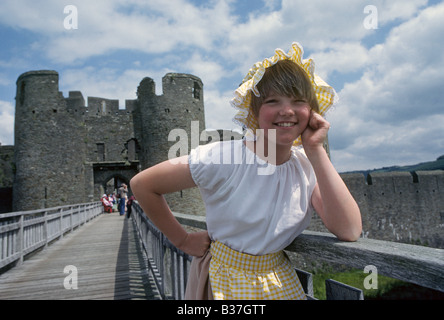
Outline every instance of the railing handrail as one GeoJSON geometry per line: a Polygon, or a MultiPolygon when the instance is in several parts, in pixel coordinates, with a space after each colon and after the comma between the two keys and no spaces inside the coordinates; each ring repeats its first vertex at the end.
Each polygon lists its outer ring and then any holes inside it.
{"type": "MultiPolygon", "coordinates": [[[[311,256],[329,263],[336,263],[362,269],[368,265],[376,266],[378,273],[397,279],[439,291],[444,292],[444,249],[435,248],[366,238],[361,238],[355,242],[347,242],[339,241],[334,235],[327,233],[310,231],[306,230],[289,245],[285,250],[304,255],[311,256]]],[[[202,229],[206,229],[205,217],[173,212],[176,218],[181,224],[202,229]]]]}
{"type": "Polygon", "coordinates": [[[22,263],[25,256],[37,250],[47,246],[51,242],[57,239],[63,238],[64,234],[83,224],[99,215],[104,211],[101,202],[90,202],[35,210],[5,213],[0,215],[0,269],[18,262],[18,264],[22,263]]]}
{"type": "Polygon", "coordinates": [[[180,300],[184,297],[190,262],[192,258],[183,252],[176,248],[172,244],[157,228],[147,217],[140,206],[138,205],[137,201],[133,201],[131,216],[138,231],[139,238],[148,261],[148,266],[154,277],[157,288],[162,299],[171,299],[180,300]]]}
{"type": "Polygon", "coordinates": [[[102,202],[98,201],[95,201],[97,202],[91,202],[75,204],[60,206],[35,210],[22,211],[18,211],[6,213],[0,213],[0,219],[8,218],[13,217],[24,215],[31,215],[41,213],[47,211],[56,211],[62,209],[70,208],[73,207],[89,205],[96,205],[100,206],[102,202]]]}

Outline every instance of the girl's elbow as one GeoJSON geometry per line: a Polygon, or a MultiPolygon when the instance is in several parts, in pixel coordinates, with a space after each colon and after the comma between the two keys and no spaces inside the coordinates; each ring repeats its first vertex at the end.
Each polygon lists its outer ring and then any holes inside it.
{"type": "Polygon", "coordinates": [[[133,193],[136,197],[137,199],[137,196],[142,197],[152,193],[156,193],[157,195],[157,189],[155,181],[156,181],[153,177],[148,170],[146,170],[141,172],[136,175],[130,180],[129,184],[133,193]]]}
{"type": "Polygon", "coordinates": [[[348,229],[347,236],[346,236],[344,241],[347,241],[352,242],[357,241],[360,237],[362,233],[362,219],[359,207],[356,205],[352,217],[350,221],[350,225],[348,229]]]}
{"type": "Polygon", "coordinates": [[[356,223],[356,224],[350,227],[349,227],[347,231],[342,233],[342,234],[337,235],[338,239],[342,241],[349,242],[353,242],[357,241],[360,237],[362,233],[362,224],[360,223],[356,223]]]}
{"type": "Polygon", "coordinates": [[[342,235],[337,236],[340,241],[349,242],[354,242],[358,240],[360,238],[361,232],[357,233],[357,232],[355,233],[350,233],[342,235]]]}
{"type": "Polygon", "coordinates": [[[141,178],[141,174],[139,173],[132,178],[129,183],[131,189],[133,193],[137,196],[137,194],[141,188],[142,179],[141,178]]]}

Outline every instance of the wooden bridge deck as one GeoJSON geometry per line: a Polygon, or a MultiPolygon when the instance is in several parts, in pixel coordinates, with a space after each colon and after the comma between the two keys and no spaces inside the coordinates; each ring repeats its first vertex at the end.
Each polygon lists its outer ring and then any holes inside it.
{"type": "Polygon", "coordinates": [[[141,253],[139,242],[132,221],[115,213],[110,214],[103,214],[74,231],[65,235],[63,239],[57,241],[27,260],[21,265],[10,270],[0,276],[0,299],[43,300],[78,299],[111,300],[140,299],[156,300],[159,298],[151,273],[147,271],[147,262],[141,253]],[[74,284],[70,279],[75,273],[64,273],[65,266],[75,266],[77,270],[77,289],[65,289],[65,283],[74,284]]]}

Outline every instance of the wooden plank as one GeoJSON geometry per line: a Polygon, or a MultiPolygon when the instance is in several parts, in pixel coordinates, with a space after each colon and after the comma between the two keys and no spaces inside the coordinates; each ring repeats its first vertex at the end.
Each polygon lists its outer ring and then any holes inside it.
{"type": "Polygon", "coordinates": [[[57,241],[19,266],[5,273],[0,276],[0,299],[50,300],[73,299],[104,299],[108,300],[125,299],[159,299],[151,274],[147,271],[147,262],[142,254],[139,241],[133,227],[132,221],[118,215],[102,215],[65,236],[62,240],[57,241]],[[64,273],[64,268],[69,265],[76,266],[78,274],[77,289],[65,289],[64,282],[68,274],[64,273]]]}
{"type": "Polygon", "coordinates": [[[331,279],[325,280],[326,290],[326,299],[329,300],[364,300],[363,290],[361,290],[339,282],[331,279]]]}
{"type": "Polygon", "coordinates": [[[306,293],[308,299],[312,300],[316,300],[314,299],[313,280],[313,276],[311,273],[295,268],[295,270],[303,288],[305,293],[306,293]]]}
{"type": "Polygon", "coordinates": [[[19,253],[14,253],[14,254],[0,261],[0,268],[2,268],[11,263],[19,259],[21,254],[19,253]]]}
{"type": "Polygon", "coordinates": [[[13,231],[20,229],[20,225],[17,221],[16,223],[12,223],[3,225],[0,226],[0,234],[2,234],[13,231]]]}
{"type": "Polygon", "coordinates": [[[309,254],[317,257],[321,260],[338,264],[342,264],[363,270],[368,265],[372,265],[377,268],[378,274],[382,274],[387,276],[416,284],[440,291],[444,291],[444,274],[442,271],[444,268],[444,250],[440,249],[371,239],[360,239],[355,242],[343,242],[338,240],[335,236],[325,233],[310,231],[304,231],[286,250],[302,254],[309,254]]]}

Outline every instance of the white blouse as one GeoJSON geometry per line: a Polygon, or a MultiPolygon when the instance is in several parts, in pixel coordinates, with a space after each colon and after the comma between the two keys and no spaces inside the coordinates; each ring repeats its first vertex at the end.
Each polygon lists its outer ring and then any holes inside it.
{"type": "Polygon", "coordinates": [[[216,240],[235,250],[252,255],[261,255],[276,252],[282,250],[287,246],[309,225],[313,210],[311,203],[311,196],[316,183],[316,178],[312,167],[302,148],[292,148],[292,155],[288,161],[280,165],[271,165],[260,158],[245,145],[242,140],[234,140],[203,145],[192,150],[189,157],[189,164],[192,177],[199,188],[206,207],[207,230],[211,239],[216,240]]]}

